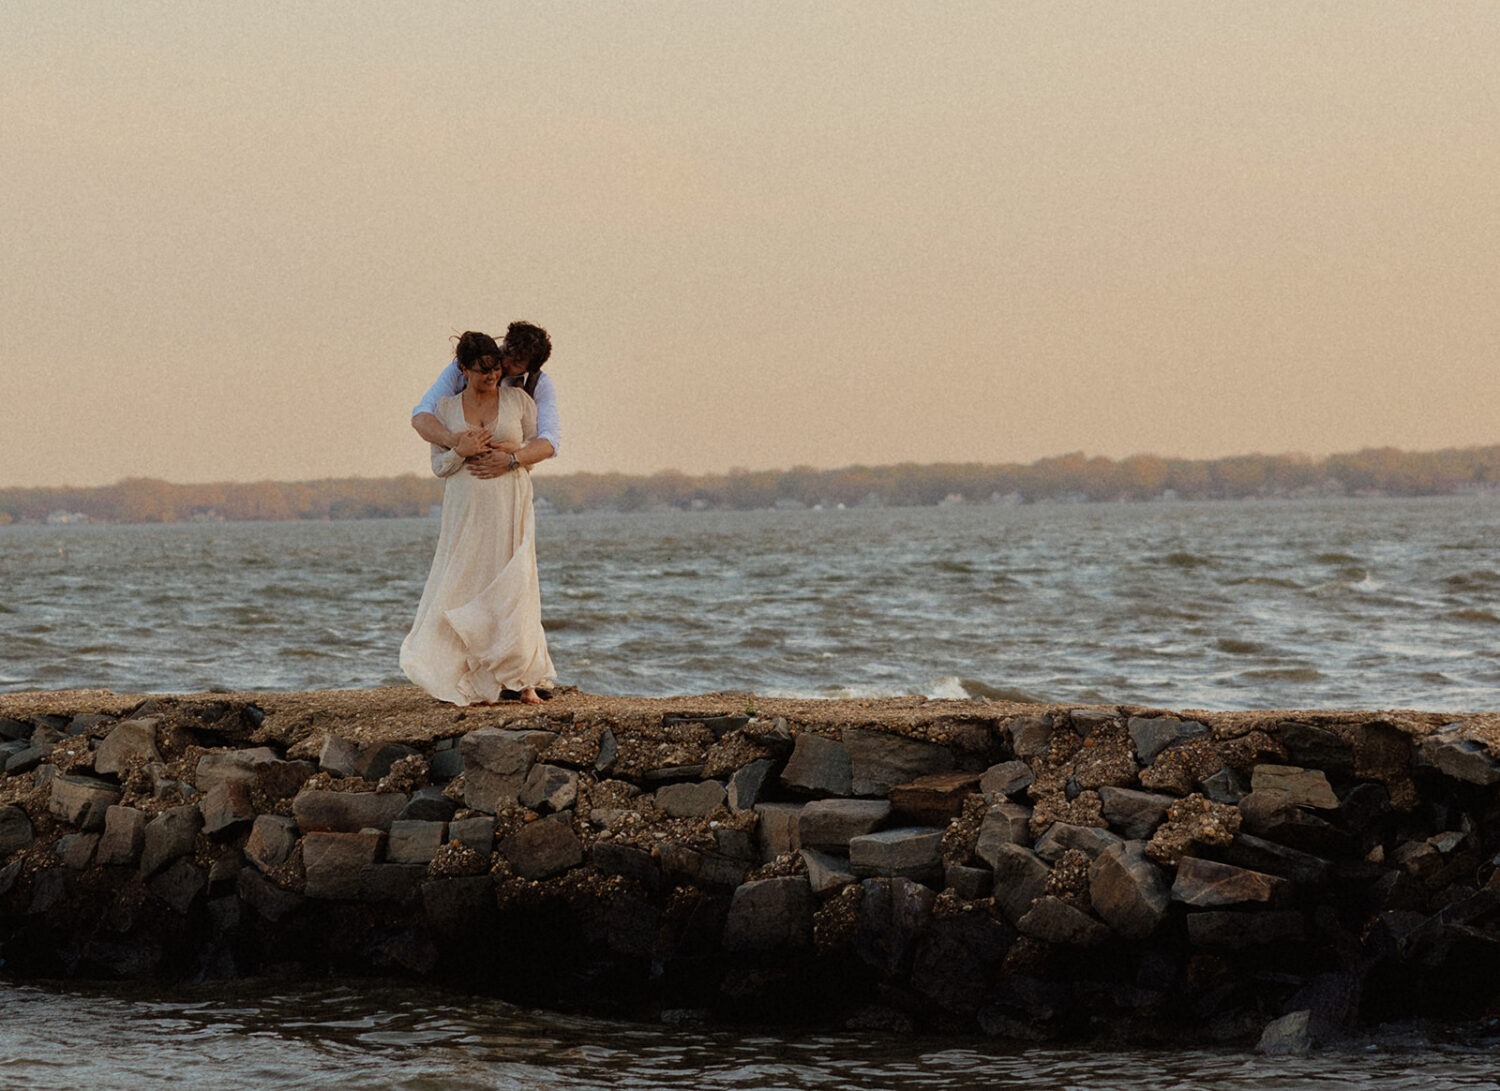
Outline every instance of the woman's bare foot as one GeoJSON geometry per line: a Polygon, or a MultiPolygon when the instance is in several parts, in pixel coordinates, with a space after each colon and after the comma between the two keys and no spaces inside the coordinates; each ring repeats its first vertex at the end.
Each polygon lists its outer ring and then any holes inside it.
{"type": "Polygon", "coordinates": [[[521,692],[520,697],[521,703],[534,704],[539,704],[543,703],[543,699],[539,696],[533,687],[526,687],[521,692]]]}

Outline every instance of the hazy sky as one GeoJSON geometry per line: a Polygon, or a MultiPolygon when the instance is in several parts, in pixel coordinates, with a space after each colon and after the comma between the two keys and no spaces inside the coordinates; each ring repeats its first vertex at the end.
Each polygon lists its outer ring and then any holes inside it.
{"type": "Polygon", "coordinates": [[[0,31],[0,486],[107,483],[131,475],[185,482],[426,473],[426,449],[408,428],[409,409],[449,356],[451,335],[529,318],[551,330],[566,438],[551,472],[753,469],[940,461],[1023,462],[1071,451],[1199,457],[1392,445],[1413,449],[1500,443],[1500,3],[941,3],[937,2],[535,3],[4,0],[0,31]]]}

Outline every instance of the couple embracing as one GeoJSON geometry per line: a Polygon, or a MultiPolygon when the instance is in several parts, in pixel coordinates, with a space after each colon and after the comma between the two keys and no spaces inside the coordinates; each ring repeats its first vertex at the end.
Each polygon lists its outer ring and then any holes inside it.
{"type": "Polygon", "coordinates": [[[400,664],[407,677],[436,698],[458,705],[490,704],[505,698],[540,704],[556,677],[542,625],[535,547],[535,523],[529,467],[556,454],[560,440],[555,387],[541,369],[552,351],[547,332],[529,323],[512,322],[502,343],[483,333],[468,331],[458,338],[455,356],[413,411],[412,426],[431,445],[433,473],[445,479],[440,535],[413,626],[401,645],[400,664]]]}

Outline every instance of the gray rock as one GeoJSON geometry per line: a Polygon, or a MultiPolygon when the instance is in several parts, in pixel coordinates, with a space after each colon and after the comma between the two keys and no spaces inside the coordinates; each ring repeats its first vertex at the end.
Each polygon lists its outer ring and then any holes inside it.
{"type": "Polygon", "coordinates": [[[1281,1017],[1267,1024],[1256,1047],[1256,1052],[1268,1056],[1306,1055],[1312,1049],[1311,1020],[1312,1012],[1303,1009],[1281,1017]]]}
{"type": "Polygon", "coordinates": [[[646,850],[634,846],[602,841],[591,845],[589,859],[591,866],[602,874],[623,876],[638,883],[649,893],[660,889],[662,876],[661,867],[656,857],[646,850]]]}
{"type": "Polygon", "coordinates": [[[360,900],[367,902],[404,903],[415,899],[427,872],[425,864],[375,863],[365,867],[360,872],[360,900]]]}
{"type": "Polygon", "coordinates": [[[407,797],[400,793],[356,792],[339,792],[324,790],[303,790],[292,801],[293,817],[304,832],[337,832],[354,833],[364,829],[387,829],[407,803],[407,797]]]}
{"type": "Polygon", "coordinates": [[[1326,809],[1338,809],[1339,802],[1327,780],[1326,774],[1320,770],[1304,769],[1299,767],[1262,764],[1253,767],[1251,787],[1253,792],[1276,792],[1286,795],[1287,801],[1296,806],[1326,809]]]}
{"type": "Polygon", "coordinates": [[[796,793],[816,797],[846,797],[852,793],[852,767],[848,751],[841,743],[805,731],[797,736],[793,752],[780,778],[783,786],[796,793]]]}
{"type": "Polygon", "coordinates": [[[274,751],[266,747],[252,749],[219,751],[204,754],[197,763],[193,781],[198,791],[206,794],[218,784],[226,780],[247,782],[256,780],[261,769],[281,760],[274,751]]]}
{"type": "Polygon", "coordinates": [[[487,859],[494,850],[495,819],[482,815],[449,822],[447,835],[450,842],[462,843],[487,859]]]}
{"type": "Polygon", "coordinates": [[[576,804],[579,779],[575,771],[554,765],[538,763],[531,768],[519,797],[519,801],[523,806],[541,813],[555,813],[570,809],[576,804]]]}
{"type": "Polygon", "coordinates": [[[757,838],[752,831],[723,827],[714,829],[715,844],[720,855],[748,862],[758,862],[760,857],[757,838]]]}
{"type": "Polygon", "coordinates": [[[251,791],[249,782],[225,779],[216,784],[204,797],[199,805],[204,819],[204,832],[211,836],[233,832],[255,821],[256,812],[251,796],[251,791]]]}
{"type": "Polygon", "coordinates": [[[900,877],[916,879],[940,875],[942,870],[941,845],[943,830],[923,827],[906,827],[857,836],[849,841],[849,862],[856,875],[864,877],[873,876],[900,877]]]}
{"type": "Polygon", "coordinates": [[[1170,900],[1170,889],[1162,870],[1146,858],[1142,841],[1132,840],[1110,848],[1095,858],[1090,867],[1089,878],[1090,901],[1094,912],[1116,933],[1127,938],[1140,939],[1153,933],[1166,916],[1170,900]]]}
{"type": "Polygon", "coordinates": [[[327,772],[336,777],[345,778],[355,776],[360,761],[360,749],[354,742],[335,735],[325,735],[319,753],[317,765],[319,770],[327,772]]]}
{"type": "Polygon", "coordinates": [[[953,864],[945,866],[944,875],[945,888],[952,891],[957,897],[966,900],[976,900],[991,897],[994,885],[994,873],[991,869],[953,864]]]}
{"type": "Polygon", "coordinates": [[[1109,928],[1082,911],[1053,895],[1042,895],[1029,911],[1016,922],[1016,927],[1022,934],[1050,943],[1068,946],[1086,947],[1095,946],[1109,937],[1109,928]]]}
{"type": "Polygon", "coordinates": [[[745,883],[735,890],[725,922],[723,941],[724,949],[733,952],[759,952],[811,948],[813,896],[808,880],[800,876],[767,879],[745,883]]]}
{"type": "Polygon", "coordinates": [[[150,891],[180,915],[187,915],[194,903],[207,888],[207,879],[203,870],[195,865],[187,857],[178,857],[147,883],[150,891]]]}
{"type": "Polygon", "coordinates": [[[0,716],[0,738],[8,741],[23,740],[29,740],[34,730],[33,725],[28,722],[22,721],[7,717],[0,716]]]}
{"type": "Polygon", "coordinates": [[[54,844],[54,852],[63,865],[73,870],[82,870],[88,867],[93,860],[100,835],[96,833],[76,833],[63,836],[54,844]]]}
{"type": "Polygon", "coordinates": [[[263,814],[256,817],[244,849],[246,855],[259,870],[268,872],[282,866],[290,857],[296,843],[297,829],[295,821],[289,817],[263,814]]]}
{"type": "Polygon", "coordinates": [[[989,802],[1000,802],[1003,797],[1007,798],[1015,796],[1022,792],[1034,782],[1034,773],[1027,763],[1016,759],[991,766],[982,777],[979,786],[981,792],[989,802]]]}
{"type": "Polygon", "coordinates": [[[386,860],[391,863],[402,864],[427,864],[431,862],[443,842],[447,827],[445,821],[397,820],[391,824],[386,847],[386,860]]]}
{"type": "Polygon", "coordinates": [[[1127,727],[1139,760],[1144,765],[1150,764],[1168,747],[1209,734],[1207,726],[1197,721],[1185,721],[1169,716],[1153,717],[1132,717],[1127,720],[1127,727]]]}
{"type": "Polygon", "coordinates": [[[1067,851],[1075,849],[1085,852],[1092,860],[1108,849],[1122,843],[1121,838],[1105,829],[1058,822],[1052,824],[1034,845],[1034,850],[1039,857],[1050,863],[1055,863],[1067,851]]]}
{"type": "Polygon", "coordinates": [[[930,919],[936,896],[932,890],[908,878],[869,878],[862,882],[855,945],[855,949],[861,960],[892,979],[909,971],[915,949],[930,919]]]}
{"type": "Polygon", "coordinates": [[[278,887],[269,879],[253,868],[244,868],[237,875],[236,888],[242,902],[254,909],[257,914],[273,924],[281,921],[298,909],[305,902],[302,895],[278,887]]]}
{"type": "Polygon", "coordinates": [[[480,768],[501,776],[524,778],[541,753],[550,747],[557,737],[554,733],[542,731],[508,730],[486,727],[467,733],[460,739],[459,748],[464,760],[466,769],[480,768]]]}
{"type": "Polygon", "coordinates": [[[1212,802],[1235,805],[1249,792],[1249,786],[1244,777],[1239,771],[1225,766],[1215,773],[1203,779],[1201,783],[1203,794],[1212,802]]]}
{"type": "Polygon", "coordinates": [[[727,796],[723,785],[713,780],[694,783],[683,783],[666,785],[656,790],[654,797],[655,804],[671,818],[707,817],[725,805],[727,796]]]}
{"type": "Polygon", "coordinates": [[[735,888],[744,882],[749,870],[748,862],[698,850],[689,845],[675,841],[663,841],[657,847],[664,875],[680,877],[699,886],[735,888]]]}
{"type": "Polygon", "coordinates": [[[763,859],[768,862],[783,854],[797,851],[800,847],[799,833],[800,815],[804,804],[784,803],[763,803],[755,806],[754,810],[758,818],[758,837],[763,859]]]}
{"type": "Polygon", "coordinates": [[[524,878],[534,880],[546,879],[580,865],[584,858],[582,845],[569,822],[545,819],[530,823],[501,842],[500,851],[510,862],[515,871],[524,878]]]}
{"type": "Polygon", "coordinates": [[[447,822],[453,817],[457,810],[457,803],[445,796],[441,786],[432,786],[415,791],[411,798],[397,816],[397,820],[407,821],[412,820],[447,822]]]}
{"type": "Polygon", "coordinates": [[[1030,833],[1031,810],[1017,803],[1005,802],[991,806],[981,823],[975,846],[975,856],[994,868],[994,858],[1004,845],[1030,845],[1033,840],[1030,833]]]}
{"type": "Polygon", "coordinates": [[[1089,737],[1094,730],[1118,720],[1119,716],[1118,712],[1114,710],[1088,709],[1071,709],[1068,715],[1070,724],[1078,735],[1083,738],[1089,737]]]}
{"type": "Polygon", "coordinates": [[[1208,951],[1234,951],[1299,941],[1305,937],[1305,924],[1301,913],[1291,910],[1253,911],[1209,910],[1189,914],[1186,919],[1189,944],[1198,949],[1208,951]]]}
{"type": "Polygon", "coordinates": [[[828,799],[811,802],[801,809],[798,821],[798,845],[806,847],[847,851],[851,838],[873,832],[888,818],[892,810],[891,804],[883,800],[828,799]]]}
{"type": "Polygon", "coordinates": [[[594,767],[597,774],[601,776],[608,775],[613,769],[618,759],[618,743],[616,737],[612,731],[606,729],[600,735],[598,752],[595,760],[594,767]]]}
{"type": "Polygon", "coordinates": [[[19,875],[25,862],[25,857],[19,857],[0,869],[0,895],[4,895],[10,891],[19,875]]]}
{"type": "Polygon", "coordinates": [[[156,746],[156,732],[159,716],[119,722],[100,743],[95,755],[94,769],[101,774],[115,775],[146,764],[163,760],[156,746]]]}
{"type": "Polygon", "coordinates": [[[1435,768],[1446,775],[1462,782],[1483,786],[1489,786],[1500,782],[1500,766],[1481,742],[1460,737],[1454,729],[1448,728],[1424,738],[1416,750],[1421,763],[1435,768]]]}
{"type": "Polygon", "coordinates": [[[392,767],[396,762],[412,757],[421,757],[420,752],[409,745],[393,742],[370,746],[361,750],[356,765],[356,774],[365,780],[376,782],[389,775],[392,767]]]}
{"type": "Polygon", "coordinates": [[[804,848],[799,852],[807,870],[807,880],[814,894],[821,897],[843,888],[857,879],[847,858],[814,849],[804,848]]]}
{"type": "Polygon", "coordinates": [[[1049,717],[1023,716],[1010,721],[1008,727],[1012,741],[1012,747],[1016,755],[1021,758],[1033,758],[1047,750],[1050,746],[1053,730],[1049,717]]]}
{"type": "Polygon", "coordinates": [[[131,866],[137,863],[143,850],[147,820],[145,813],[135,808],[116,805],[107,809],[104,828],[95,856],[95,863],[101,866],[131,866]]]}
{"type": "Polygon", "coordinates": [[[730,777],[727,794],[727,802],[731,812],[740,813],[753,809],[762,799],[767,784],[775,768],[775,762],[770,759],[758,759],[741,767],[730,777]]]}
{"type": "Polygon", "coordinates": [[[1324,883],[1329,877],[1331,863],[1326,859],[1242,832],[1221,852],[1227,862],[1242,867],[1282,877],[1297,884],[1311,886],[1324,883]]]}
{"type": "Polygon", "coordinates": [[[340,832],[318,831],[306,833],[302,840],[302,850],[306,876],[305,893],[308,898],[330,900],[354,900],[361,896],[362,871],[378,858],[385,835],[379,830],[370,829],[358,832],[340,832]]]}
{"type": "Polygon", "coordinates": [[[858,796],[886,796],[894,786],[905,784],[925,775],[950,771],[955,765],[954,755],[946,747],[885,732],[848,728],[843,733],[842,742],[851,764],[851,791],[858,796]]]}
{"type": "Polygon", "coordinates": [[[32,896],[26,911],[27,915],[38,915],[49,912],[61,905],[65,904],[68,896],[70,871],[60,866],[41,869],[34,874],[32,896]]]}
{"type": "Polygon", "coordinates": [[[190,804],[163,811],[150,820],[145,826],[140,869],[141,878],[148,878],[173,860],[193,853],[197,835],[202,826],[202,815],[196,805],[190,804]]]}
{"type": "Polygon", "coordinates": [[[1278,725],[1277,736],[1285,747],[1292,764],[1351,775],[1355,768],[1353,746],[1335,731],[1314,725],[1288,720],[1278,725]]]}
{"type": "Polygon", "coordinates": [[[1291,884],[1285,879],[1219,862],[1192,857],[1182,857],[1178,864],[1176,877],[1171,890],[1172,899],[1196,907],[1216,907],[1255,902],[1276,905],[1284,904],[1294,892],[1291,884]]]}
{"type": "Polygon", "coordinates": [[[1119,787],[1104,786],[1098,789],[1103,817],[1108,821],[1112,829],[1128,840],[1146,839],[1165,818],[1167,809],[1176,799],[1171,796],[1119,787]]]}
{"type": "Polygon", "coordinates": [[[66,774],[54,777],[50,785],[48,807],[49,813],[83,830],[96,831],[103,829],[107,809],[118,803],[122,791],[117,787],[87,776],[66,774]]]}
{"type": "Polygon", "coordinates": [[[429,764],[429,775],[434,782],[446,783],[464,772],[464,761],[461,751],[456,747],[435,750],[429,764]]]}
{"type": "Polygon", "coordinates": [[[525,787],[525,774],[498,774],[478,766],[465,769],[463,776],[463,803],[471,809],[496,815],[507,806],[519,803],[520,795],[525,787]]]}
{"type": "Polygon", "coordinates": [[[31,771],[41,763],[47,752],[39,746],[32,745],[11,754],[5,760],[5,772],[10,775],[16,775],[31,771]]]}
{"type": "Polygon", "coordinates": [[[991,863],[995,875],[993,893],[997,905],[1010,923],[1015,923],[1030,910],[1034,902],[1045,893],[1050,868],[1028,848],[1013,844],[996,845],[991,863]]]}
{"type": "Polygon", "coordinates": [[[424,912],[431,926],[436,930],[461,934],[482,933],[496,912],[495,887],[492,877],[486,874],[425,881],[420,885],[420,895],[424,912]]]}
{"type": "Polygon", "coordinates": [[[0,858],[4,858],[17,851],[29,847],[34,839],[34,830],[28,815],[21,807],[14,805],[0,806],[0,858]]]}
{"type": "Polygon", "coordinates": [[[1299,807],[1295,802],[1295,797],[1287,791],[1253,791],[1241,799],[1237,806],[1242,816],[1244,831],[1256,836],[1317,854],[1335,854],[1341,851],[1348,839],[1343,833],[1327,821],[1299,807]]]}

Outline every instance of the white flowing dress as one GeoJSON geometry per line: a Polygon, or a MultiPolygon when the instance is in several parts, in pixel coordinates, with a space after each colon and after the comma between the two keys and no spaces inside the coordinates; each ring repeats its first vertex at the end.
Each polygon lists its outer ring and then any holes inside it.
{"type": "MultiPolygon", "coordinates": [[[[527,471],[514,471],[486,480],[463,471],[463,459],[451,450],[433,446],[433,473],[446,479],[438,543],[413,626],[401,645],[400,664],[407,677],[436,698],[459,706],[498,700],[502,691],[549,685],[556,679],[542,624],[535,546],[532,482],[527,471]]],[[[537,427],[536,404],[521,388],[500,387],[498,416],[491,432],[498,441],[523,442],[534,437],[537,427]]],[[[452,431],[468,429],[459,394],[440,399],[436,416],[452,431]]]]}

